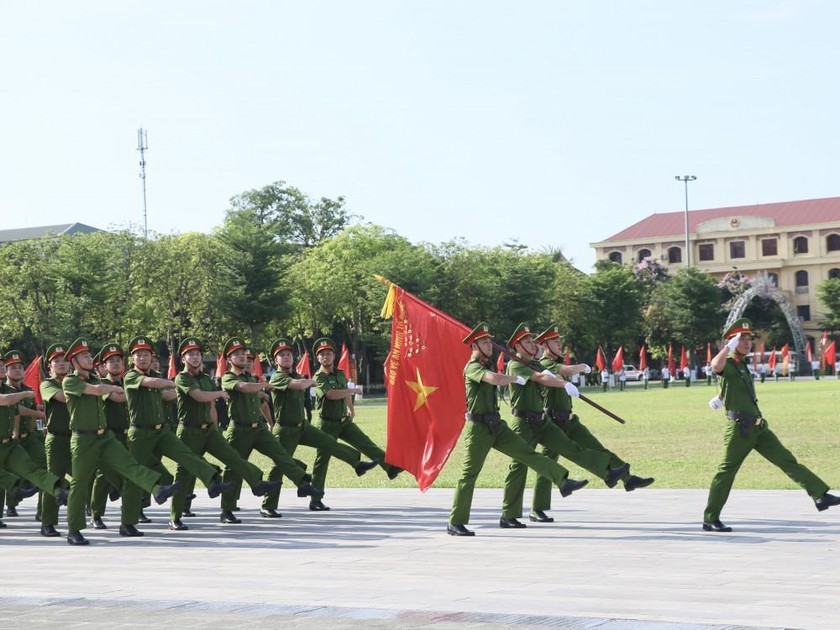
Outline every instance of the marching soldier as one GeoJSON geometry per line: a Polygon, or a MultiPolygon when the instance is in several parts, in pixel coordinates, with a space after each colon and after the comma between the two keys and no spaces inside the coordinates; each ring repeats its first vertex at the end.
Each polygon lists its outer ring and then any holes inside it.
{"type": "MultiPolygon", "coordinates": [[[[353,422],[354,414],[351,397],[362,392],[348,381],[342,370],[335,369],[336,345],[331,339],[324,337],[317,340],[314,345],[314,352],[320,367],[315,373],[316,389],[316,405],[319,412],[319,429],[329,435],[346,442],[372,460],[378,463],[385,471],[389,479],[393,480],[402,472],[401,468],[386,463],[384,451],[377,445],[353,422]]],[[[330,450],[321,448],[317,452],[313,468],[313,482],[321,489],[325,483],[331,456],[330,450]]],[[[312,499],[309,510],[317,511],[328,510],[321,500],[312,499]]]]}
{"type": "MultiPolygon", "coordinates": [[[[176,377],[179,428],[176,435],[199,457],[208,452],[233,470],[237,476],[246,480],[251,487],[254,495],[261,496],[279,487],[280,481],[266,481],[262,479],[262,471],[255,465],[242,458],[233,448],[219,431],[214,402],[218,399],[229,400],[229,393],[217,389],[210,378],[203,371],[203,345],[195,339],[187,338],[179,345],[178,352],[184,363],[184,368],[176,377]]],[[[187,496],[192,493],[196,478],[180,463],[177,468],[176,479],[181,483],[181,488],[172,499],[169,528],[173,530],[188,530],[187,526],[181,521],[187,496]]]]}
{"type": "MultiPolygon", "coordinates": [[[[223,481],[219,472],[215,467],[196,455],[180,440],[173,434],[164,412],[162,390],[174,390],[175,382],[161,378],[150,370],[153,347],[146,337],[138,336],[129,341],[128,352],[133,364],[123,378],[130,424],[128,435],[128,451],[140,463],[147,464],[166,456],[203,481],[210,498],[214,498],[232,485],[223,481]]],[[[120,535],[134,537],[144,535],[136,527],[141,515],[142,493],[140,488],[131,484],[124,484],[120,535]]],[[[178,489],[181,485],[176,481],[173,485],[178,489]]]]}
{"type": "MultiPolygon", "coordinates": [[[[41,382],[40,391],[45,408],[47,432],[45,443],[47,470],[58,477],[65,486],[70,486],[65,480],[67,476],[72,477],[72,467],[70,417],[61,383],[71,370],[65,358],[66,344],[52,344],[42,358],[42,364],[49,377],[41,382]]],[[[42,503],[41,535],[48,537],[57,537],[61,535],[56,529],[59,513],[58,506],[54,501],[46,500],[42,503]]]]}
{"type": "MultiPolygon", "coordinates": [[[[619,461],[611,468],[612,456],[603,449],[597,450],[583,448],[573,441],[552,421],[544,410],[542,389],[563,391],[568,397],[576,397],[580,394],[575,386],[549,368],[538,372],[526,364],[535,359],[538,349],[535,337],[525,323],[518,325],[508,341],[508,346],[516,353],[517,359],[508,362],[507,375],[524,379],[524,385],[514,382],[509,385],[511,407],[514,418],[510,428],[533,449],[539,443],[553,454],[557,453],[603,479],[606,485],[611,488],[629,472],[629,464],[619,461]]],[[[527,526],[517,519],[522,517],[524,491],[527,478],[527,465],[513,458],[505,483],[502,513],[499,524],[503,528],[523,528],[527,526]]],[[[551,522],[547,519],[540,519],[533,511],[530,516],[532,521],[551,522]]],[[[551,461],[558,461],[555,454],[551,461]]],[[[570,375],[571,370],[566,370],[566,375],[570,375]]],[[[543,455],[550,455],[544,450],[543,455]]]]}
{"type": "MultiPolygon", "coordinates": [[[[577,415],[572,412],[572,398],[563,388],[543,388],[542,394],[545,413],[549,421],[558,427],[571,442],[583,449],[604,453],[609,459],[610,469],[619,469],[625,467],[625,462],[601,443],[580,421],[577,415]]],[[[563,358],[562,339],[557,325],[553,325],[537,337],[536,342],[544,349],[540,362],[545,369],[565,377],[571,373],[587,372],[591,368],[584,364],[566,366],[562,362],[563,358]]],[[[551,481],[544,477],[538,477],[534,490],[530,520],[537,522],[553,522],[553,518],[546,515],[544,511],[551,510],[551,481]]],[[[630,474],[629,470],[620,477],[627,492],[651,485],[655,480],[649,477],[645,478],[630,474]]],[[[541,452],[554,460],[560,455],[579,463],[563,451],[545,446],[541,452]]]]}
{"type": "Polygon", "coordinates": [[[746,318],[737,319],[725,332],[723,347],[710,364],[719,378],[720,395],[712,399],[709,404],[715,410],[724,406],[728,420],[724,435],[724,457],[711,484],[702,526],[704,531],[729,532],[733,529],[720,521],[720,513],[727,500],[736,475],[746,457],[754,450],[780,469],[807,492],[814,501],[817,509],[822,511],[840,503],[840,497],[828,493],[829,486],[809,469],[798,462],[792,453],[784,447],[769,427],[758,406],[752,375],[748,371],[747,358],[752,346],[752,322],[746,318]]]}
{"type": "Polygon", "coordinates": [[[549,477],[559,488],[563,498],[588,484],[587,480],[578,481],[569,478],[568,470],[546,457],[535,452],[500,419],[496,387],[513,384],[525,385],[527,381],[521,376],[504,375],[494,372],[489,366],[493,351],[492,336],[486,323],[480,322],[462,341],[471,346],[472,355],[464,370],[468,411],[465,442],[465,452],[461,476],[456,487],[447,533],[454,536],[473,536],[474,532],[464,527],[469,521],[471,504],[476,480],[492,447],[525,464],[540,474],[549,477]]]}
{"type": "MultiPolygon", "coordinates": [[[[274,359],[277,369],[270,379],[270,384],[275,388],[271,391],[274,409],[274,426],[272,432],[289,455],[293,457],[298,445],[310,446],[329,453],[354,467],[357,476],[362,476],[369,470],[378,466],[377,461],[362,461],[360,452],[352,447],[339,443],[334,436],[327,434],[315,427],[307,420],[304,401],[309,389],[317,384],[314,379],[301,378],[294,371],[294,360],[291,341],[282,337],[273,343],[270,349],[270,356],[274,359]]],[[[264,518],[275,518],[281,516],[277,511],[280,489],[274,490],[265,496],[260,513],[264,518]]],[[[281,470],[275,466],[269,474],[269,479],[281,479],[281,470]]]]}
{"type": "MultiPolygon", "coordinates": [[[[233,337],[225,343],[223,353],[231,368],[222,377],[222,389],[229,395],[228,406],[230,421],[225,437],[244,460],[255,450],[269,457],[282,474],[291,479],[298,488],[297,493],[300,498],[308,496],[317,501],[324,492],[311,484],[311,478],[300,465],[296,463],[270,432],[262,410],[261,392],[274,390],[272,385],[260,382],[246,372],[247,362],[247,348],[241,338],[233,337]]],[[[222,523],[234,524],[242,522],[233,513],[243,478],[230,466],[226,466],[224,479],[231,482],[233,487],[223,494],[220,519],[222,523]]]]}

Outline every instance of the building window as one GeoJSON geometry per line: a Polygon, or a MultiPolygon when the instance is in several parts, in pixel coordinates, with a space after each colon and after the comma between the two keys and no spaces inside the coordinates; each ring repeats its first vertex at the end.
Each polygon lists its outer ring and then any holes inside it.
{"type": "Polygon", "coordinates": [[[773,283],[773,285],[777,288],[779,288],[779,278],[777,274],[772,272],[771,271],[768,275],[768,276],[773,283]]]}
{"type": "Polygon", "coordinates": [[[840,251],[840,235],[836,234],[831,234],[826,238],[827,252],[840,251]]]}
{"type": "Polygon", "coordinates": [[[801,270],[796,272],[795,277],[795,282],[796,286],[795,291],[797,293],[808,293],[808,288],[809,282],[808,271],[801,270]]]}
{"type": "Polygon", "coordinates": [[[793,250],[794,254],[808,253],[808,239],[803,236],[799,236],[794,239],[793,244],[793,250]]]}
{"type": "Polygon", "coordinates": [[[828,275],[829,279],[840,279],[840,269],[836,268],[833,268],[829,270],[828,275]]]}
{"type": "Polygon", "coordinates": [[[646,258],[652,257],[651,256],[651,251],[648,249],[641,249],[638,253],[637,262],[641,262],[646,258]]]}
{"type": "Polygon", "coordinates": [[[622,264],[622,255],[620,252],[614,251],[608,255],[608,259],[613,262],[618,264],[622,264]]]}
{"type": "Polygon", "coordinates": [[[734,241],[729,243],[730,253],[730,258],[735,259],[741,258],[745,258],[745,241],[734,241]]]}
{"type": "Polygon", "coordinates": [[[680,247],[672,247],[668,249],[668,263],[678,263],[682,262],[682,251],[680,247]]]}
{"type": "Polygon", "coordinates": [[[699,261],[710,261],[714,260],[714,244],[709,243],[707,244],[700,244],[698,248],[699,250],[699,261]]]}
{"type": "Polygon", "coordinates": [[[777,239],[774,238],[770,239],[761,239],[762,252],[762,256],[775,256],[778,254],[777,245],[777,239]]]}
{"type": "Polygon", "coordinates": [[[801,321],[810,321],[810,305],[797,305],[797,315],[801,321]]]}

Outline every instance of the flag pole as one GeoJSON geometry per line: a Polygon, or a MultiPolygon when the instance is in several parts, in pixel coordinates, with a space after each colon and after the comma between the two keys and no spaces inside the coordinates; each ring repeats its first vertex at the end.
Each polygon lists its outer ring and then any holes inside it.
{"type": "MultiPolygon", "coordinates": [[[[622,424],[626,424],[626,421],[616,414],[603,407],[582,394],[578,394],[580,399],[611,418],[622,424]]],[[[523,362],[522,358],[516,355],[508,348],[494,341],[491,341],[495,349],[504,354],[510,359],[523,362]]],[[[466,325],[453,318],[439,309],[435,309],[435,312],[454,325],[462,327],[467,331],[471,330],[466,325]]],[[[544,368],[540,363],[534,360],[530,360],[524,362],[528,367],[538,372],[542,372],[544,368]]],[[[375,278],[390,289],[398,286],[380,275],[374,274],[375,278]]],[[[385,311],[383,308],[383,318],[385,311]]]]}

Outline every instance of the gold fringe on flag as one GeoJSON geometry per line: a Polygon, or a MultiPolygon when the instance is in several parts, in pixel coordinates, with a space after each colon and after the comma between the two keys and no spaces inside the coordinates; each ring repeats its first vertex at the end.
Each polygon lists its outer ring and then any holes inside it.
{"type": "Polygon", "coordinates": [[[375,278],[382,283],[387,285],[389,289],[384,302],[381,313],[381,317],[384,319],[388,319],[392,317],[396,295],[396,285],[380,275],[374,274],[375,278]]]}

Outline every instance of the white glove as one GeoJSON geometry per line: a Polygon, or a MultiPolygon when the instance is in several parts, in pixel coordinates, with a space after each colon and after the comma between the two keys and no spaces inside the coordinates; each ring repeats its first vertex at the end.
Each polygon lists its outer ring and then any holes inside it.
{"type": "Polygon", "coordinates": [[[738,333],[727,342],[726,346],[730,351],[734,351],[738,344],[741,337],[741,333],[738,333]]]}
{"type": "Polygon", "coordinates": [[[353,390],[356,386],[354,382],[350,381],[348,381],[347,384],[347,389],[353,390]]]}
{"type": "Polygon", "coordinates": [[[719,396],[716,396],[709,400],[709,407],[713,410],[718,410],[723,407],[723,403],[719,396]]]}
{"type": "Polygon", "coordinates": [[[547,369],[545,369],[541,374],[545,376],[556,377],[556,376],[551,370],[547,369]]]}
{"type": "Polygon", "coordinates": [[[578,388],[574,384],[567,382],[564,387],[567,394],[572,397],[579,397],[580,395],[578,388]]]}
{"type": "Polygon", "coordinates": [[[528,382],[525,378],[520,375],[516,375],[515,380],[514,382],[519,385],[524,385],[528,382]]]}
{"type": "Polygon", "coordinates": [[[585,364],[583,364],[583,372],[586,374],[590,374],[592,370],[590,366],[585,364]]]}

